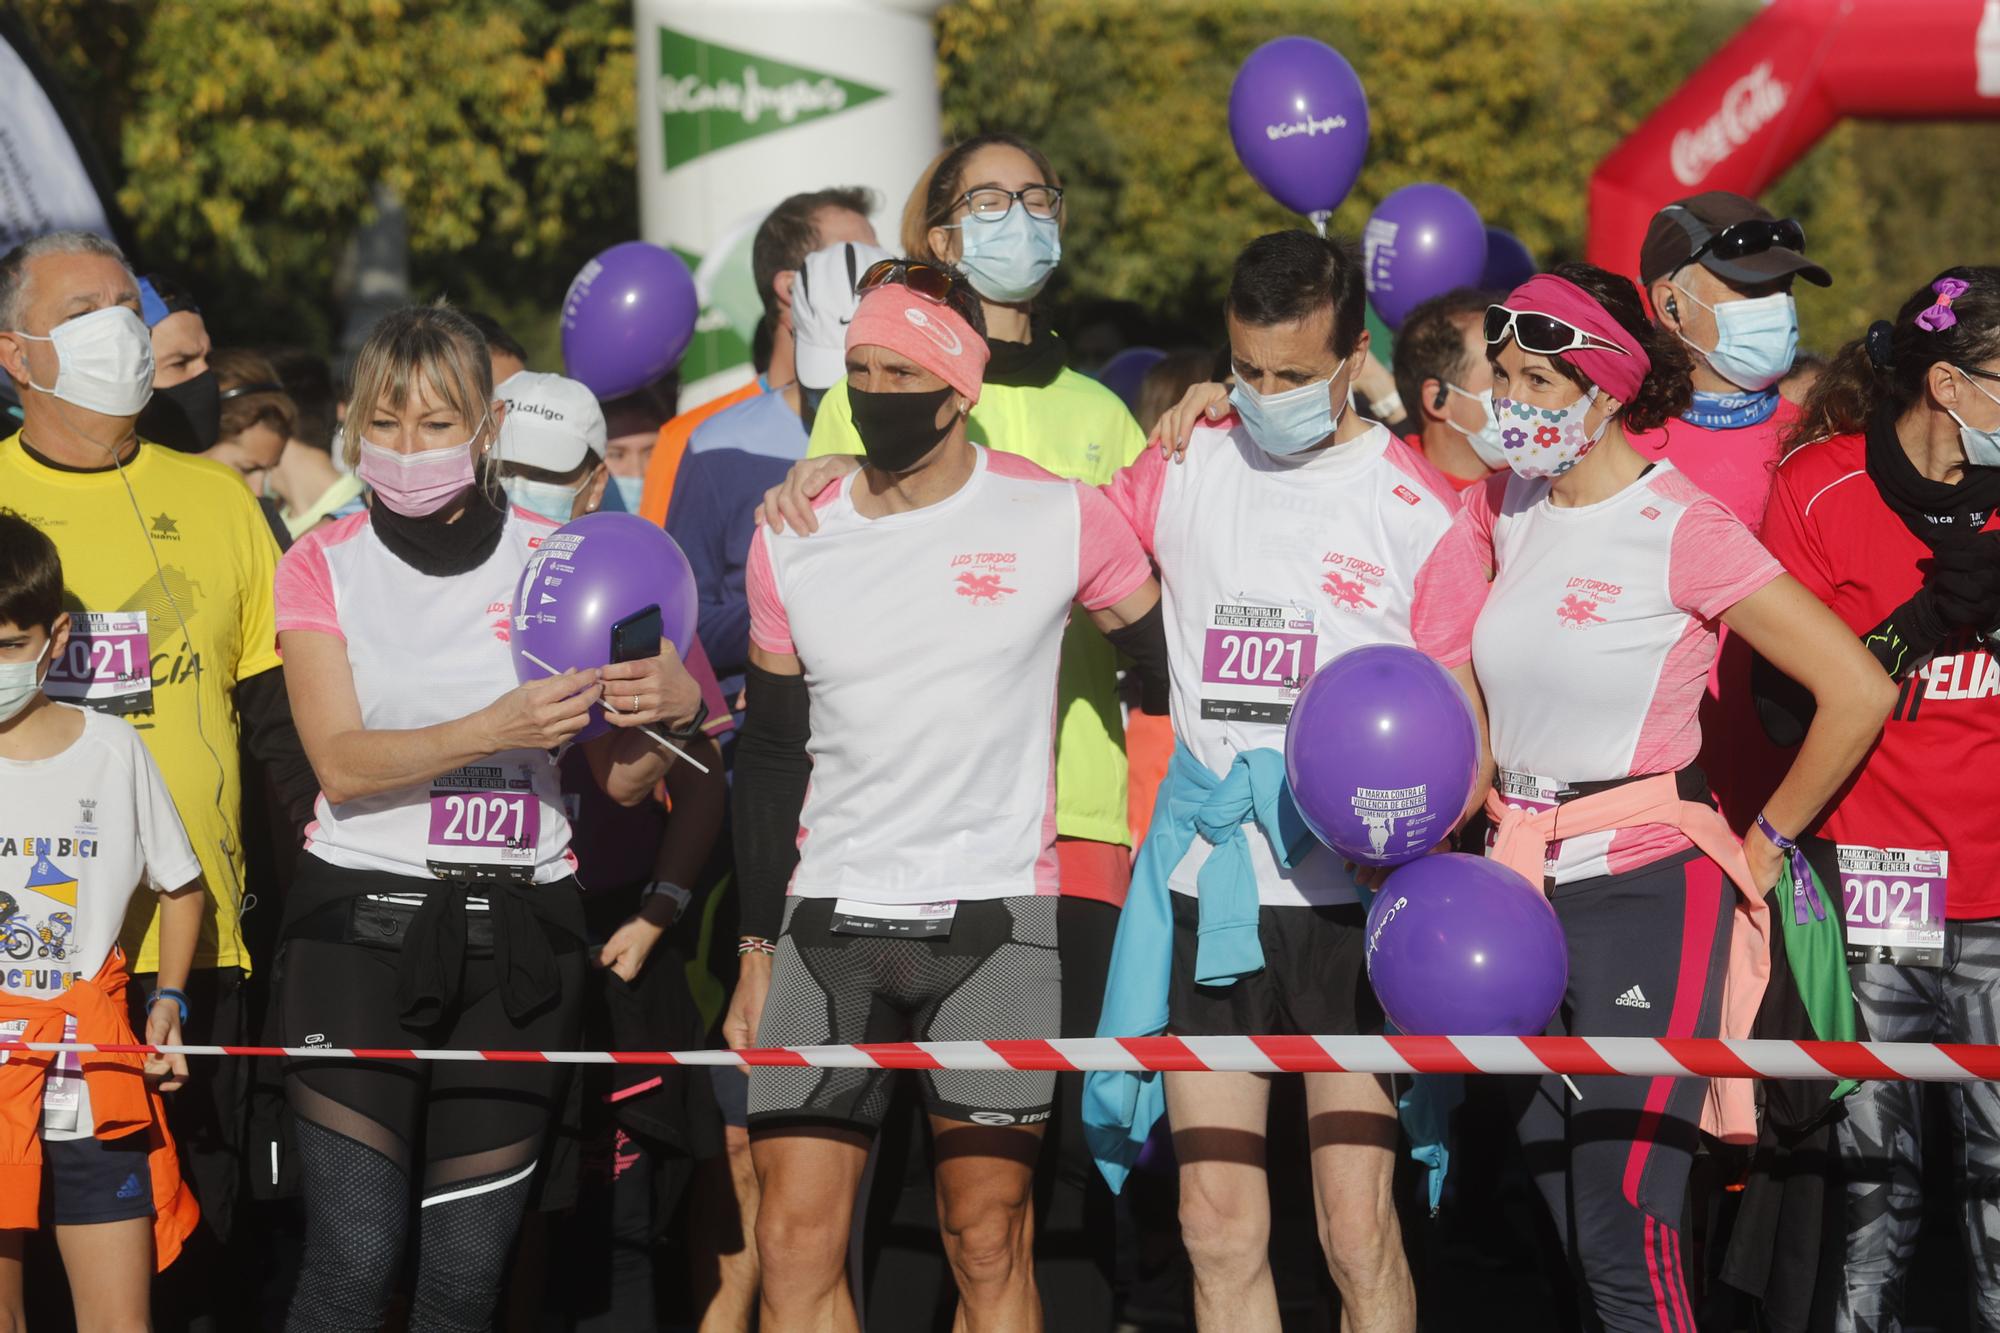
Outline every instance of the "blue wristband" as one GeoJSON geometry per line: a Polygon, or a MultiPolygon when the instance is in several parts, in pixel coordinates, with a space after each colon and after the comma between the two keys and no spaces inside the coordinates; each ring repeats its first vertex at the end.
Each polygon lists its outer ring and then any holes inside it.
{"type": "Polygon", "coordinates": [[[154,990],[149,997],[148,1010],[161,999],[171,1000],[177,1007],[182,1025],[188,1024],[190,1016],[189,1002],[185,993],[178,989],[162,987],[154,990]]]}

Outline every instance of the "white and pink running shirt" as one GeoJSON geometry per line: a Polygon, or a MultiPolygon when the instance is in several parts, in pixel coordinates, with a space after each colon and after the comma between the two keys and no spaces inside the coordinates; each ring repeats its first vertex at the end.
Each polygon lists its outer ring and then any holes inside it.
{"type": "MultiPolygon", "coordinates": [[[[1106,491],[1159,566],[1170,653],[1174,731],[1214,775],[1225,775],[1239,750],[1282,749],[1292,701],[1313,671],[1349,649],[1374,644],[1412,644],[1410,620],[1417,574],[1451,525],[1457,501],[1449,486],[1418,453],[1379,424],[1355,440],[1304,456],[1281,458],[1266,453],[1238,426],[1198,427],[1181,463],[1171,463],[1151,449],[1116,475],[1106,491]]],[[[1276,907],[1356,902],[1355,887],[1339,856],[1315,845],[1290,872],[1279,867],[1264,836],[1247,837],[1262,904],[1276,907]]],[[[1213,848],[1199,837],[1169,877],[1170,890],[1195,895],[1197,873],[1213,848]]]]}
{"type": "MultiPolygon", "coordinates": [[[[1547,808],[1558,791],[1578,783],[1673,772],[1693,761],[1700,748],[1699,707],[1717,649],[1717,618],[1784,572],[1729,509],[1664,460],[1619,493],[1593,505],[1560,508],[1549,501],[1550,480],[1499,476],[1468,493],[1465,507],[1417,589],[1417,645],[1450,666],[1471,659],[1485,699],[1502,797],[1526,808],[1547,808]]],[[[1620,872],[1688,848],[1687,839],[1669,826],[1649,825],[1566,839],[1551,846],[1546,871],[1561,884],[1620,872]]]]}
{"type": "MultiPolygon", "coordinates": [[[[514,507],[493,553],[477,570],[443,577],[420,574],[389,551],[375,534],[365,511],[322,526],[300,540],[280,561],[276,581],[276,629],[320,631],[344,641],[365,728],[373,730],[410,730],[462,718],[518,686],[509,643],[514,591],[533,549],[557,525],[514,507]]],[[[439,776],[428,783],[334,805],[321,793],[305,849],[332,865],[419,877],[465,877],[541,883],[567,877],[573,865],[556,763],[545,750],[510,750],[439,776]]]]}
{"type": "Polygon", "coordinates": [[[1056,892],[1053,748],[1059,648],[1073,602],[1095,611],[1122,601],[1146,583],[1151,571],[1132,533],[1098,491],[1056,478],[1020,456],[979,448],[971,477],[951,498],[921,509],[869,519],[856,512],[851,495],[858,472],[820,493],[816,534],[756,532],[746,570],[752,642],[766,651],[799,657],[809,694],[813,770],[802,816],[792,894],[903,906],[1056,892]]]}

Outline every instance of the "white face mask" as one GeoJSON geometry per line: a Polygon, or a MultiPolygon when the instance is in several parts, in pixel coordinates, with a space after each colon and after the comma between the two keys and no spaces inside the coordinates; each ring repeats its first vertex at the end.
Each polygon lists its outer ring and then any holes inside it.
{"type": "Polygon", "coordinates": [[[126,307],[113,305],[60,323],[47,337],[15,330],[17,338],[53,343],[59,368],[52,388],[31,382],[29,387],[86,410],[113,417],[135,417],[151,398],[155,359],[149,333],[140,316],[126,307]]]}
{"type": "Polygon", "coordinates": [[[0,664],[0,724],[10,721],[22,711],[41,688],[39,671],[42,662],[48,655],[52,643],[45,642],[43,650],[33,659],[20,662],[0,664]]]}
{"type": "MultiPolygon", "coordinates": [[[[1980,467],[2000,467],[2000,427],[1983,430],[1968,426],[1955,410],[1946,409],[1959,426],[1962,446],[1967,464],[1980,467]]],[[[1974,378],[1968,375],[1965,381],[1995,404],[2000,406],[2000,399],[1982,385],[1974,378]]]]}
{"type": "Polygon", "coordinates": [[[1450,393],[1473,399],[1481,404],[1484,418],[1483,424],[1476,430],[1467,430],[1449,417],[1444,418],[1445,424],[1465,437],[1481,461],[1490,469],[1498,469],[1507,466],[1507,452],[1501,443],[1501,428],[1495,412],[1493,391],[1489,388],[1476,394],[1446,382],[1445,386],[1450,393]]]}
{"type": "Polygon", "coordinates": [[[507,477],[502,480],[502,486],[511,503],[560,524],[570,523],[580,487],[555,484],[524,477],[507,477]]]}
{"type": "Polygon", "coordinates": [[[1510,399],[1495,399],[1495,407],[1506,464],[1518,475],[1529,479],[1563,475],[1592,450],[1608,426],[1609,416],[1587,435],[1582,426],[1598,395],[1594,386],[1578,400],[1561,409],[1547,409],[1510,399]]]}

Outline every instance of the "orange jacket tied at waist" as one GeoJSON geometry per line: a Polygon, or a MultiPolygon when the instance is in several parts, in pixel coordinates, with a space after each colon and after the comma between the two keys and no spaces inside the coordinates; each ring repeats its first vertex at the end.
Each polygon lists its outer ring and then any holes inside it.
{"type": "MultiPolygon", "coordinates": [[[[1615,829],[1657,824],[1676,828],[1716,863],[1738,888],[1722,1002],[1721,1037],[1748,1038],[1770,974],[1770,920],[1763,896],[1753,883],[1741,843],[1714,807],[1681,799],[1673,774],[1658,774],[1575,799],[1549,810],[1531,811],[1506,804],[1497,791],[1488,793],[1486,810],[1498,827],[1492,858],[1540,884],[1548,842],[1615,829]]],[[[1712,1079],[1702,1116],[1702,1130],[1732,1143],[1756,1143],[1754,1091],[1751,1079],[1712,1079]]]]}
{"type": "MultiPolygon", "coordinates": [[[[141,1055],[104,1053],[81,1057],[97,1139],[113,1139],[140,1132],[149,1136],[149,1164],[155,1207],[156,1268],[163,1271],[175,1258],[200,1217],[193,1194],[183,1186],[160,1095],[145,1081],[141,1055]]],[[[41,1220],[42,1143],[40,1132],[45,1075],[56,1057],[52,1053],[16,1051],[0,1054],[0,1229],[33,1229],[41,1220]]],[[[128,982],[122,953],[114,949],[95,978],[81,979],[60,996],[43,999],[0,992],[0,1023],[26,1022],[18,1040],[29,1042],[63,1042],[66,1018],[75,1018],[78,1043],[132,1044],[137,1042],[126,1015],[125,993],[128,982]]]]}

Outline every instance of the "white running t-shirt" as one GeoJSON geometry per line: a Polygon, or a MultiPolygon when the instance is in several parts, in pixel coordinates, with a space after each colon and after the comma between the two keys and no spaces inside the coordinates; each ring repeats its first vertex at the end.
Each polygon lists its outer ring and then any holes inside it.
{"type": "MultiPolygon", "coordinates": [[[[1429,463],[1379,424],[1354,441],[1286,459],[1262,451],[1241,426],[1198,427],[1181,462],[1173,464],[1151,449],[1117,475],[1106,491],[1159,566],[1170,651],[1174,732],[1215,775],[1225,775],[1239,750],[1283,749],[1291,702],[1312,672],[1349,649],[1375,644],[1411,645],[1410,615],[1417,573],[1451,525],[1457,497],[1429,463]]],[[[1253,830],[1247,838],[1262,903],[1273,907],[1355,902],[1355,888],[1338,855],[1315,845],[1290,872],[1279,867],[1265,838],[1253,830]]],[[[1168,881],[1172,891],[1195,894],[1197,874],[1213,848],[1198,837],[1168,881]]]]}
{"type": "Polygon", "coordinates": [[[810,701],[812,776],[802,815],[792,894],[897,906],[1057,892],[1053,764],[1056,683],[1061,642],[1073,602],[1096,611],[1128,598],[1151,574],[1132,531],[1095,489],[1053,476],[1019,456],[977,448],[973,473],[955,495],[922,509],[867,519],[852,504],[856,473],[820,493],[816,534],[756,532],[746,572],[753,644],[769,652],[799,657],[810,701]]]}
{"type": "MultiPolygon", "coordinates": [[[[1471,659],[1485,700],[1502,797],[1529,808],[1547,808],[1556,793],[1573,784],[1673,772],[1695,760],[1700,748],[1699,707],[1717,649],[1717,620],[1727,609],[1782,575],[1782,568],[1728,509],[1664,460],[1616,495],[1592,505],[1560,508],[1550,502],[1550,480],[1501,475],[1468,492],[1466,506],[1417,590],[1417,644],[1448,665],[1471,659]]],[[[1651,825],[1565,839],[1551,846],[1546,871],[1562,884],[1628,870],[1685,849],[1689,841],[1671,826],[1651,825]]]]}
{"type": "MultiPolygon", "coordinates": [[[[532,551],[556,524],[514,507],[495,550],[480,567],[460,575],[434,576],[419,573],[384,547],[365,511],[317,528],[285,553],[276,574],[277,629],[322,631],[344,641],[365,728],[373,730],[417,729],[461,718],[518,687],[509,644],[513,596],[532,551]]],[[[509,750],[408,788],[334,805],[320,794],[306,849],[332,865],[425,878],[485,878],[542,883],[563,879],[574,868],[556,764],[547,750],[509,750]]],[[[311,707],[310,700],[294,699],[294,708],[311,707]]]]}
{"type": "MultiPolygon", "coordinates": [[[[83,709],[83,733],[62,753],[41,760],[0,760],[0,991],[48,999],[99,973],[120,935],[131,899],[141,886],[169,893],[197,880],[202,872],[158,767],[131,724],[95,709],[83,709]]],[[[73,1056],[52,1066],[45,1084],[44,1138],[87,1138],[92,1128],[87,1092],[73,1056]]]]}

